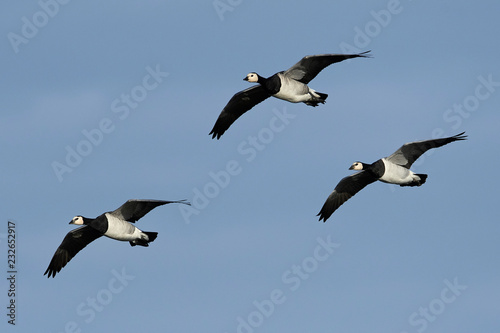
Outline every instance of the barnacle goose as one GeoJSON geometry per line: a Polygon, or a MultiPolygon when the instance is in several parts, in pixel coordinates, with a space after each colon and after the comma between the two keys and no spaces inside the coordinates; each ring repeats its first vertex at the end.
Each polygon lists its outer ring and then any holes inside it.
{"type": "Polygon", "coordinates": [[[429,149],[440,147],[449,143],[460,140],[465,140],[467,136],[463,132],[454,136],[444,138],[427,140],[407,143],[402,146],[389,157],[382,158],[371,164],[363,163],[358,161],[353,163],[349,169],[361,171],[346,177],[341,180],[329,196],[318,214],[320,220],[325,221],[345,202],[366,186],[378,180],[386,183],[395,184],[402,186],[420,186],[426,182],[427,174],[417,174],[409,169],[416,160],[429,149]]]}
{"type": "Polygon", "coordinates": [[[294,103],[302,102],[311,106],[316,106],[320,103],[324,103],[328,95],[311,89],[307,84],[319,74],[323,69],[332,64],[348,59],[360,57],[370,57],[369,51],[356,54],[326,54],[306,56],[287,70],[279,72],[267,78],[261,76],[254,72],[249,73],[243,80],[258,84],[237,93],[231,98],[220,114],[212,130],[209,134],[214,138],[219,139],[231,125],[235,121],[243,114],[255,106],[271,96],[294,103]]]}
{"type": "Polygon", "coordinates": [[[139,220],[153,209],[159,206],[171,203],[177,203],[190,204],[184,200],[178,201],[148,200],[140,199],[131,199],[126,202],[119,208],[111,212],[106,212],[94,219],[88,218],[81,216],[75,216],[69,224],[80,225],[84,226],[70,231],[65,237],[53,256],[47,269],[44,274],[53,277],[80,251],[90,243],[103,235],[116,240],[125,241],[129,241],[131,246],[139,245],[147,247],[149,243],[154,241],[157,236],[157,232],[150,232],[142,231],[132,224],[139,220]]]}

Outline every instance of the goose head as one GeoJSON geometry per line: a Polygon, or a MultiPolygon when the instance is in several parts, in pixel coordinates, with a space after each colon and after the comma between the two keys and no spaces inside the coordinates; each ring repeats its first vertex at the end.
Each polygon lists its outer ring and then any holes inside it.
{"type": "Polygon", "coordinates": [[[84,220],[82,216],[75,216],[70,222],[69,224],[82,225],[84,224],[84,220]]]}
{"type": "Polygon", "coordinates": [[[259,81],[259,77],[257,73],[253,72],[250,72],[243,80],[250,82],[251,82],[255,83],[259,81]]]}
{"type": "Polygon", "coordinates": [[[361,162],[357,161],[353,163],[349,168],[349,170],[363,170],[364,168],[364,164],[361,162]]]}

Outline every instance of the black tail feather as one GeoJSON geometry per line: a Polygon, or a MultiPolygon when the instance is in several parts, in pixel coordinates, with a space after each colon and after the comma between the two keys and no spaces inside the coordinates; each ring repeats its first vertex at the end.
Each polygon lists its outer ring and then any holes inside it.
{"type": "Polygon", "coordinates": [[[328,94],[317,92],[314,93],[320,96],[318,97],[316,97],[311,94],[312,98],[311,100],[304,102],[307,105],[315,107],[319,105],[319,103],[320,103],[324,104],[328,96],[328,94]]]}
{"type": "Polygon", "coordinates": [[[417,186],[419,186],[425,183],[428,176],[427,174],[417,174],[415,175],[419,176],[420,180],[419,185],[417,186]]]}
{"type": "Polygon", "coordinates": [[[317,92],[316,91],[316,95],[317,93],[324,102],[327,98],[328,96],[328,94],[317,92]]]}
{"type": "Polygon", "coordinates": [[[148,232],[144,231],[144,233],[148,236],[148,240],[142,239],[138,239],[129,242],[131,246],[135,246],[138,245],[146,247],[148,247],[150,242],[153,242],[157,237],[158,233],[156,232],[148,232]]]}
{"type": "Polygon", "coordinates": [[[157,237],[158,233],[156,232],[144,232],[147,236],[148,234],[149,241],[147,242],[153,242],[157,237]]]}
{"type": "Polygon", "coordinates": [[[410,187],[416,186],[420,186],[425,183],[428,176],[427,174],[414,174],[420,178],[420,179],[407,184],[401,184],[400,186],[404,187],[407,186],[412,186],[410,187]]]}

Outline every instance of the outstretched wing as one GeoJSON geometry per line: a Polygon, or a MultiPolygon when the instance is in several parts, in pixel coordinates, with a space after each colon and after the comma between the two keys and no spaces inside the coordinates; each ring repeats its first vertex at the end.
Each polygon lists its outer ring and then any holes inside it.
{"type": "Polygon", "coordinates": [[[344,60],[359,57],[371,57],[367,53],[371,51],[367,51],[362,53],[356,54],[328,54],[314,55],[306,56],[297,63],[287,70],[286,69],[285,74],[294,79],[303,83],[307,84],[313,79],[325,68],[330,65],[334,63],[340,62],[344,60]]]}
{"type": "Polygon", "coordinates": [[[270,96],[261,85],[255,85],[237,93],[231,98],[220,114],[212,130],[208,135],[212,135],[212,139],[216,138],[219,139],[230,126],[243,114],[266,99],[270,96]]]}
{"type": "Polygon", "coordinates": [[[408,168],[423,154],[428,150],[434,148],[440,147],[449,143],[460,140],[464,140],[468,137],[463,132],[454,136],[438,139],[434,139],[407,143],[402,146],[395,152],[393,154],[386,158],[389,161],[401,166],[408,168]]]}
{"type": "Polygon", "coordinates": [[[54,254],[44,275],[48,274],[48,277],[54,277],[76,254],[93,241],[103,235],[99,231],[89,226],[85,226],[78,228],[71,231],[67,234],[54,254]]]}
{"type": "Polygon", "coordinates": [[[318,214],[320,222],[322,219],[324,222],[345,202],[369,184],[374,182],[378,179],[369,172],[361,171],[344,178],[340,181],[333,191],[329,196],[318,214]]]}
{"type": "Polygon", "coordinates": [[[109,214],[121,219],[133,223],[137,221],[148,213],[155,208],[162,205],[173,203],[181,203],[191,205],[184,200],[178,201],[151,200],[145,199],[130,199],[117,209],[109,214]]]}

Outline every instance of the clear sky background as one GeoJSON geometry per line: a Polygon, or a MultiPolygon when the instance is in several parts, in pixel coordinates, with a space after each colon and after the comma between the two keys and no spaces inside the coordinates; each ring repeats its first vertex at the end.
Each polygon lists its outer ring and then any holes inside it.
{"type": "Polygon", "coordinates": [[[495,1],[280,1],[221,0],[187,1],[42,1],[2,3],[1,20],[1,177],[0,245],[2,250],[1,331],[40,332],[215,332],[220,333],[309,332],[499,332],[500,292],[498,194],[500,78],[499,2],[495,1]],[[217,141],[208,135],[220,112],[234,93],[250,86],[241,79],[252,70],[266,77],[291,66],[305,55],[364,51],[372,49],[373,59],[354,59],[327,67],[310,85],[318,91],[330,94],[326,104],[315,108],[271,98],[244,115],[217,141]],[[53,280],[42,276],[53,254],[68,231],[74,227],[67,224],[76,215],[91,217],[115,209],[131,198],[175,200],[186,199],[194,203],[190,211],[173,204],[157,208],[136,224],[141,229],[160,233],[148,249],[102,238],[81,251],[53,280]],[[389,155],[406,142],[454,135],[465,130],[470,138],[435,150],[414,164],[414,171],[430,175],[426,184],[418,188],[403,188],[378,182],[366,187],[322,224],[315,215],[353,161],[371,162],[389,155]],[[8,325],[7,221],[16,222],[16,326],[8,325]]]}

